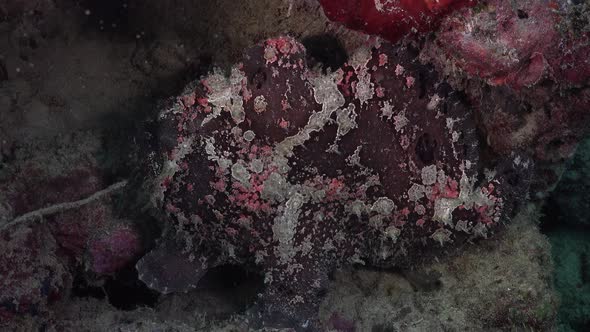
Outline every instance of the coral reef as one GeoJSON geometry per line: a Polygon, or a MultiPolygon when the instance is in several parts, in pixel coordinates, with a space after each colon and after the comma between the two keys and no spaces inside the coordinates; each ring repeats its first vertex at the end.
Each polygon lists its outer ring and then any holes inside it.
{"type": "MultiPolygon", "coordinates": [[[[552,288],[552,270],[549,240],[535,227],[539,215],[532,206],[520,211],[502,235],[492,240],[467,245],[461,255],[450,256],[441,251],[437,261],[413,267],[400,273],[379,271],[374,269],[350,268],[335,271],[320,309],[320,319],[325,331],[371,331],[380,332],[401,330],[405,331],[446,330],[468,331],[472,330],[497,331],[516,329],[547,331],[553,330],[557,309],[558,299],[552,288]]],[[[156,328],[164,328],[168,331],[228,332],[233,331],[292,331],[292,329],[248,329],[248,317],[231,310],[231,302],[242,298],[243,291],[257,288],[245,283],[241,289],[226,289],[232,296],[220,296],[203,287],[184,293],[172,294],[153,308],[141,308],[127,312],[118,311],[96,300],[78,299],[58,313],[59,330],[80,330],[94,332],[113,330],[151,331],[156,328]]]]}
{"type": "Polygon", "coordinates": [[[563,169],[563,162],[572,155],[576,145],[587,132],[586,124],[589,118],[590,91],[588,87],[590,76],[588,33],[582,23],[571,25],[573,12],[579,11],[588,4],[573,5],[568,2],[536,1],[518,1],[493,0],[481,2],[477,7],[464,9],[443,19],[435,38],[426,42],[422,55],[423,60],[433,63],[436,68],[450,77],[450,81],[456,89],[464,90],[477,109],[480,128],[491,148],[497,153],[508,154],[517,149],[528,150],[536,161],[537,167],[533,192],[542,197],[555,186],[563,169]]]}
{"type": "Polygon", "coordinates": [[[570,6],[565,1],[561,7],[558,3],[549,1],[520,1],[516,3],[503,0],[483,1],[477,8],[467,9],[445,18],[436,38],[436,42],[457,67],[471,75],[482,79],[492,85],[507,85],[517,90],[535,85],[546,79],[566,85],[585,85],[590,77],[590,65],[586,59],[590,49],[588,42],[588,34],[579,27],[561,28],[560,23],[568,22],[566,6],[570,6]]]}
{"type": "Polygon", "coordinates": [[[344,270],[337,273],[321,309],[321,315],[328,325],[337,318],[341,321],[348,321],[352,329],[338,329],[333,323],[334,330],[371,331],[466,331],[470,330],[487,331],[505,331],[517,326],[523,330],[550,331],[555,323],[558,300],[556,293],[552,289],[551,249],[548,239],[540,233],[535,226],[539,214],[533,206],[527,206],[518,213],[501,237],[472,246],[460,255],[443,257],[439,256],[440,260],[400,273],[383,274],[378,271],[355,270],[344,270]]]}
{"type": "Polygon", "coordinates": [[[488,236],[509,219],[515,205],[526,196],[530,163],[526,156],[515,154],[504,159],[481,160],[474,122],[465,103],[431,68],[417,62],[418,52],[410,47],[384,44],[359,49],[341,69],[325,74],[306,68],[304,47],[293,39],[282,37],[269,40],[247,51],[242,62],[232,68],[229,76],[216,72],[192,84],[160,114],[160,133],[152,171],[157,174],[154,199],[172,221],[161,246],[137,263],[141,279],[153,288],[165,293],[191,289],[209,268],[228,263],[242,265],[264,274],[266,286],[260,304],[263,324],[284,324],[313,329],[317,324],[314,319],[329,272],[342,265],[363,264],[380,267],[408,266],[468,241],[488,236]]]}
{"type": "Polygon", "coordinates": [[[34,228],[21,226],[18,230],[10,232],[2,232],[0,244],[1,256],[0,254],[1,274],[0,283],[2,290],[0,294],[0,327],[6,322],[11,321],[15,315],[38,315],[46,311],[47,305],[52,303],[64,296],[64,291],[70,287],[72,279],[63,263],[56,256],[57,245],[45,227],[38,227],[34,228]]]}
{"type": "Polygon", "coordinates": [[[408,35],[422,33],[435,30],[442,17],[455,9],[475,5],[477,1],[473,0],[403,0],[399,1],[385,0],[319,0],[326,15],[330,20],[343,23],[348,28],[362,31],[369,34],[379,35],[390,41],[395,42],[408,35]]]}
{"type": "Polygon", "coordinates": [[[450,77],[449,83],[456,89],[466,92],[477,111],[478,126],[492,149],[499,154],[509,154],[516,150],[529,150],[538,165],[532,191],[543,198],[556,184],[563,170],[563,162],[572,155],[576,145],[587,131],[586,124],[590,116],[587,107],[590,102],[590,91],[587,84],[590,79],[590,57],[588,4],[583,2],[577,4],[567,1],[525,1],[491,0],[474,2],[458,1],[437,1],[433,8],[430,1],[353,1],[345,2],[324,0],[322,4],[328,17],[333,21],[342,22],[348,27],[396,41],[407,34],[412,27],[414,32],[434,31],[434,37],[420,41],[422,48],[421,58],[425,62],[434,64],[438,71],[450,77]]]}
{"type": "Polygon", "coordinates": [[[3,208],[0,212],[0,262],[2,266],[0,281],[3,290],[0,294],[0,311],[3,319],[0,326],[25,317],[41,320],[51,316],[50,306],[68,297],[71,291],[74,275],[80,270],[86,270],[98,277],[111,274],[131,262],[143,250],[138,232],[130,221],[116,219],[109,198],[112,193],[121,188],[123,184],[117,184],[102,190],[103,183],[95,160],[91,154],[100,146],[92,134],[76,134],[41,143],[32,142],[26,147],[21,146],[10,166],[0,171],[0,198],[3,208]],[[47,150],[36,150],[41,147],[47,150]]]}
{"type": "Polygon", "coordinates": [[[587,330],[588,259],[584,170],[586,143],[580,146],[555,192],[550,193],[588,127],[590,2],[574,0],[438,0],[344,0],[92,1],[0,0],[0,185],[0,331],[248,331],[263,323],[262,331],[293,331],[269,326],[285,326],[332,331],[554,330],[558,311],[560,329],[587,330]],[[555,271],[548,255],[548,239],[537,230],[538,215],[526,210],[512,219],[516,203],[524,201],[530,176],[533,198],[550,195],[548,221],[542,228],[553,244],[555,271]],[[154,112],[156,101],[177,94],[185,84],[211,71],[214,65],[222,68],[189,85],[182,94],[154,112]],[[161,208],[156,218],[146,215],[144,197],[151,194],[161,208]],[[159,133],[142,125],[162,110],[159,133]],[[156,178],[156,190],[137,190],[137,183],[156,178]],[[153,167],[149,176],[134,171],[144,159],[153,167]],[[160,230],[163,222],[166,232],[154,251],[151,242],[160,230]],[[557,311],[551,276],[563,298],[557,311]],[[160,292],[150,290],[138,277],[135,262],[147,254],[138,266],[142,279],[160,292]],[[393,46],[363,33],[380,36],[399,45],[393,46]],[[289,38],[274,38],[282,33],[298,39],[306,48],[289,38]],[[155,137],[152,147],[143,145],[155,137]]]}

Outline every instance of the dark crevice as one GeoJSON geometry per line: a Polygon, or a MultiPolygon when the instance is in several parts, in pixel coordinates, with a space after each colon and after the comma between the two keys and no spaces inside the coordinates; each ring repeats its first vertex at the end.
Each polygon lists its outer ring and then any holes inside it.
{"type": "Polygon", "coordinates": [[[525,19],[529,18],[528,13],[527,13],[523,10],[522,9],[518,9],[517,11],[517,15],[519,19],[525,19]]]}
{"type": "Polygon", "coordinates": [[[199,282],[199,289],[221,289],[236,288],[249,281],[255,281],[261,276],[250,272],[236,265],[223,265],[210,269],[199,282]]]}
{"type": "Polygon", "coordinates": [[[443,285],[440,279],[442,275],[437,272],[428,272],[407,270],[402,273],[415,291],[428,292],[439,290],[443,285]]]}
{"type": "Polygon", "coordinates": [[[72,297],[77,298],[90,298],[101,299],[101,300],[106,298],[106,294],[103,288],[95,285],[91,285],[88,281],[86,277],[81,273],[77,273],[74,277],[72,288],[72,297]]]}
{"type": "Polygon", "coordinates": [[[106,281],[104,285],[104,290],[107,296],[109,303],[118,309],[126,311],[134,310],[141,307],[155,307],[158,301],[159,297],[158,293],[150,289],[142,282],[138,278],[137,272],[133,264],[120,271],[113,277],[106,281]]]}
{"type": "Polygon", "coordinates": [[[425,74],[423,71],[419,71],[418,74],[418,81],[419,93],[418,97],[419,99],[423,99],[426,97],[427,93],[427,79],[425,74]]]}
{"type": "Polygon", "coordinates": [[[210,269],[199,282],[197,288],[198,291],[206,291],[215,293],[222,297],[227,298],[233,302],[234,300],[241,311],[245,310],[253,306],[257,300],[259,293],[263,292],[264,286],[264,277],[260,274],[249,271],[237,265],[223,265],[210,269]]]}
{"type": "Polygon", "coordinates": [[[557,202],[550,196],[545,202],[542,209],[542,216],[540,219],[540,229],[541,233],[548,235],[555,231],[561,227],[563,227],[563,223],[562,219],[563,213],[557,202]]]}
{"type": "Polygon", "coordinates": [[[267,75],[264,70],[264,68],[259,68],[253,75],[250,80],[256,87],[256,89],[261,89],[267,79],[267,75]]]}
{"type": "Polygon", "coordinates": [[[396,332],[397,330],[393,327],[382,324],[376,324],[378,325],[374,325],[371,329],[371,332],[396,332]]]}
{"type": "Polygon", "coordinates": [[[159,297],[158,293],[147,288],[138,278],[137,273],[133,265],[130,265],[111,277],[107,277],[105,281],[97,281],[95,285],[90,281],[92,277],[82,272],[77,273],[74,278],[71,296],[75,298],[93,298],[101,300],[107,300],[111,305],[117,309],[127,311],[134,310],[141,307],[155,307],[159,297]]]}
{"type": "Polygon", "coordinates": [[[415,148],[415,152],[421,162],[425,165],[429,165],[433,163],[435,159],[435,153],[438,143],[432,138],[430,134],[425,133],[419,137],[415,148]]]}
{"type": "Polygon", "coordinates": [[[2,59],[0,59],[0,82],[8,80],[8,73],[6,65],[2,59]]]}
{"type": "Polygon", "coordinates": [[[304,38],[301,43],[306,47],[308,67],[312,68],[319,65],[325,73],[329,68],[331,72],[336,71],[348,61],[348,55],[341,42],[334,36],[327,34],[323,34],[304,38]]]}

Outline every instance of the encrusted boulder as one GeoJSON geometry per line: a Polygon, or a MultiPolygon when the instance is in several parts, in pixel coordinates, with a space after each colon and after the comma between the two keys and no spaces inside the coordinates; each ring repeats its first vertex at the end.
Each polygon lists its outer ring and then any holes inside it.
{"type": "Polygon", "coordinates": [[[480,1],[477,7],[463,9],[444,18],[435,37],[425,42],[421,56],[422,60],[434,64],[436,68],[450,78],[454,88],[465,92],[475,107],[481,133],[494,151],[500,154],[509,154],[516,150],[527,150],[533,158],[537,166],[531,190],[539,197],[544,197],[556,184],[563,170],[564,161],[571,157],[577,145],[588,132],[590,96],[590,65],[588,61],[590,57],[588,4],[565,1],[539,1],[525,0],[517,2],[505,0],[480,1]]]}

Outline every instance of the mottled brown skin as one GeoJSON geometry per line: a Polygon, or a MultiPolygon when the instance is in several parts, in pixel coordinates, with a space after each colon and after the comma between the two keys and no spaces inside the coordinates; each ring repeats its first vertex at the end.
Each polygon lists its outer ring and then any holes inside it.
{"type": "MultiPolygon", "coordinates": [[[[379,267],[406,266],[440,253],[442,245],[457,244],[479,237],[485,237],[508,218],[504,202],[516,192],[501,174],[485,179],[480,173],[479,144],[468,106],[429,67],[418,64],[414,50],[385,44],[362,51],[336,73],[324,75],[306,68],[304,47],[288,37],[269,40],[247,51],[243,62],[233,68],[233,83],[218,84],[220,75],[212,74],[190,87],[172,106],[161,113],[161,150],[155,152],[164,159],[155,194],[170,220],[170,226],[162,246],[143,258],[138,265],[140,276],[148,285],[163,292],[184,291],[194,286],[207,269],[222,264],[237,264],[264,274],[266,287],[259,303],[252,315],[266,325],[284,325],[302,329],[318,329],[317,310],[330,272],[341,266],[359,263],[379,267]],[[440,202],[447,202],[453,206],[446,217],[441,213],[440,202]],[[424,191],[413,195],[416,187],[424,191]]],[[[527,168],[524,158],[513,164],[511,158],[502,169],[527,168]]],[[[513,187],[524,188],[526,181],[517,181],[513,187]]]]}

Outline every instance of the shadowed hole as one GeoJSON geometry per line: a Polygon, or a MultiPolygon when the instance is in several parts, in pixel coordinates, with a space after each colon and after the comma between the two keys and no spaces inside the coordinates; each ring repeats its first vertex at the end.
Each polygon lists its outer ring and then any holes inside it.
{"type": "Polygon", "coordinates": [[[323,34],[321,35],[311,36],[303,39],[302,43],[305,47],[307,52],[307,60],[310,68],[320,65],[324,73],[326,73],[328,68],[333,72],[343,66],[348,61],[348,56],[341,42],[334,36],[327,34],[323,34]]]}
{"type": "Polygon", "coordinates": [[[251,79],[252,83],[256,86],[256,89],[261,89],[263,85],[266,81],[267,79],[267,75],[265,71],[261,68],[259,68],[253,75],[253,77],[251,79]]]}
{"type": "Polygon", "coordinates": [[[108,301],[114,307],[120,310],[129,311],[142,307],[155,307],[159,297],[158,293],[147,288],[144,283],[138,279],[134,266],[130,265],[117,273],[112,277],[108,277],[103,283],[98,281],[94,282],[85,274],[79,273],[74,277],[71,296],[75,298],[94,298],[108,301]]]}
{"type": "Polygon", "coordinates": [[[109,303],[118,309],[127,311],[134,310],[141,307],[155,307],[159,298],[158,293],[150,289],[141,281],[138,278],[137,272],[133,264],[120,271],[112,278],[106,281],[104,286],[104,290],[107,296],[109,303]]]}
{"type": "Polygon", "coordinates": [[[197,291],[207,291],[215,294],[216,296],[223,297],[233,302],[241,310],[245,310],[253,305],[257,299],[257,295],[263,291],[264,285],[264,276],[247,270],[237,265],[222,265],[208,270],[199,282],[197,286],[197,291]]]}
{"type": "Polygon", "coordinates": [[[432,138],[430,134],[425,133],[419,137],[415,148],[415,152],[421,162],[426,165],[429,165],[433,163],[435,158],[435,151],[438,145],[436,141],[432,138]]]}
{"type": "Polygon", "coordinates": [[[527,13],[523,10],[522,9],[518,9],[517,11],[517,15],[519,19],[525,19],[529,18],[528,13],[527,13]]]}

